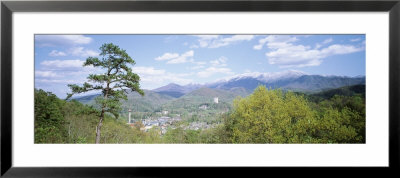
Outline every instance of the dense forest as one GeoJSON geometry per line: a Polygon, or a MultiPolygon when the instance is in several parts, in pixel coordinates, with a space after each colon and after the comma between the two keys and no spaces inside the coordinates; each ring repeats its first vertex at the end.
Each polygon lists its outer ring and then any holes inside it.
{"type": "MultiPolygon", "coordinates": [[[[212,121],[218,124],[213,128],[193,130],[183,126],[195,121],[195,118],[179,121],[164,134],[160,134],[160,128],[154,127],[146,132],[140,129],[144,126],[139,121],[133,125],[127,124],[125,120],[110,114],[105,115],[100,143],[365,143],[365,85],[360,85],[344,87],[312,94],[307,94],[275,89],[269,89],[261,85],[249,95],[244,97],[239,96],[233,101],[232,109],[222,114],[216,114],[212,121]]],[[[51,93],[36,88],[34,92],[35,106],[35,143],[95,143],[97,122],[100,114],[99,110],[92,106],[83,104],[75,100],[63,100],[51,93]]]]}

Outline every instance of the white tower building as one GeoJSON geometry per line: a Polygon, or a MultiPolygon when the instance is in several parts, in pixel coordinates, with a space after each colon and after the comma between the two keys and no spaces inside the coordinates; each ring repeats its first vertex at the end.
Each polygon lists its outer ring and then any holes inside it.
{"type": "Polygon", "coordinates": [[[129,109],[128,112],[129,112],[128,116],[129,120],[128,123],[131,123],[131,109],[129,109]]]}
{"type": "Polygon", "coordinates": [[[214,97],[214,103],[217,103],[218,105],[218,97],[214,97]]]}

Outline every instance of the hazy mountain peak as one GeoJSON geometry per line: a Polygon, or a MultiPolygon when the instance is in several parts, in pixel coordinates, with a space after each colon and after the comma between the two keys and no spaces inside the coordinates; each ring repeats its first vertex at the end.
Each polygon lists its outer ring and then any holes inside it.
{"type": "Polygon", "coordinates": [[[293,70],[285,70],[287,71],[277,72],[269,72],[265,73],[255,72],[250,72],[236,75],[222,79],[216,82],[216,83],[223,82],[227,82],[233,80],[238,80],[246,78],[254,78],[264,82],[275,81],[275,80],[291,78],[297,78],[304,75],[307,75],[307,73],[301,71],[293,70]]]}
{"type": "Polygon", "coordinates": [[[169,83],[169,84],[165,86],[181,86],[181,85],[174,83],[169,83]]]}
{"type": "Polygon", "coordinates": [[[162,91],[166,90],[177,89],[179,90],[182,86],[174,83],[169,83],[169,84],[155,89],[152,91],[162,91]]]}

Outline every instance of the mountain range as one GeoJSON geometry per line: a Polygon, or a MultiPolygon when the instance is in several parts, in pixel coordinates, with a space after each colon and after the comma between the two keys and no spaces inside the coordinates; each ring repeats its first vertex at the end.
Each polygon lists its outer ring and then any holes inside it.
{"type": "Polygon", "coordinates": [[[168,95],[177,98],[200,88],[207,88],[225,90],[230,90],[239,88],[243,88],[251,93],[257,86],[262,85],[273,89],[280,88],[286,90],[305,92],[310,93],[347,86],[362,84],[365,84],[365,76],[348,77],[346,76],[334,76],[312,75],[308,75],[302,72],[296,71],[283,71],[285,72],[271,73],[248,73],[234,76],[229,78],[206,84],[197,84],[179,85],[174,83],[152,90],[158,93],[168,95]]]}
{"type": "MultiPolygon", "coordinates": [[[[133,92],[128,92],[128,101],[122,101],[122,106],[123,112],[127,112],[128,108],[136,111],[145,112],[151,112],[165,110],[175,110],[179,109],[192,110],[196,110],[202,105],[208,103],[213,103],[213,97],[219,97],[219,107],[228,108],[234,99],[239,96],[244,97],[252,93],[254,89],[260,85],[265,85],[266,87],[274,89],[279,88],[292,91],[312,94],[333,89],[337,89],[343,87],[357,85],[365,85],[365,76],[350,77],[340,76],[308,75],[304,73],[296,71],[286,71],[279,73],[251,73],[239,75],[210,83],[202,84],[196,84],[180,85],[173,83],[167,85],[153,90],[144,90],[145,95],[143,96],[133,92]]],[[[94,99],[98,94],[80,97],[75,99],[85,104],[94,104],[94,99]]]]}

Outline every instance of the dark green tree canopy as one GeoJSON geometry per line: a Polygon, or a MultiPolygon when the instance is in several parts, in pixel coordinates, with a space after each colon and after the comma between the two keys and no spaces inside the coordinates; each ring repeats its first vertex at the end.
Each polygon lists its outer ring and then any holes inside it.
{"type": "Polygon", "coordinates": [[[121,49],[112,43],[104,44],[100,47],[101,52],[99,57],[88,57],[83,65],[84,66],[92,66],[104,70],[104,73],[100,74],[91,74],[87,77],[88,81],[81,86],[74,84],[67,85],[71,88],[72,92],[68,94],[67,99],[78,93],[82,93],[94,90],[102,90],[103,97],[97,99],[97,103],[104,107],[105,112],[109,112],[116,115],[120,109],[119,99],[127,100],[126,90],[137,91],[140,95],[144,95],[144,93],[140,88],[139,82],[140,78],[137,74],[133,73],[131,67],[136,63],[126,52],[126,50],[121,49]]]}

